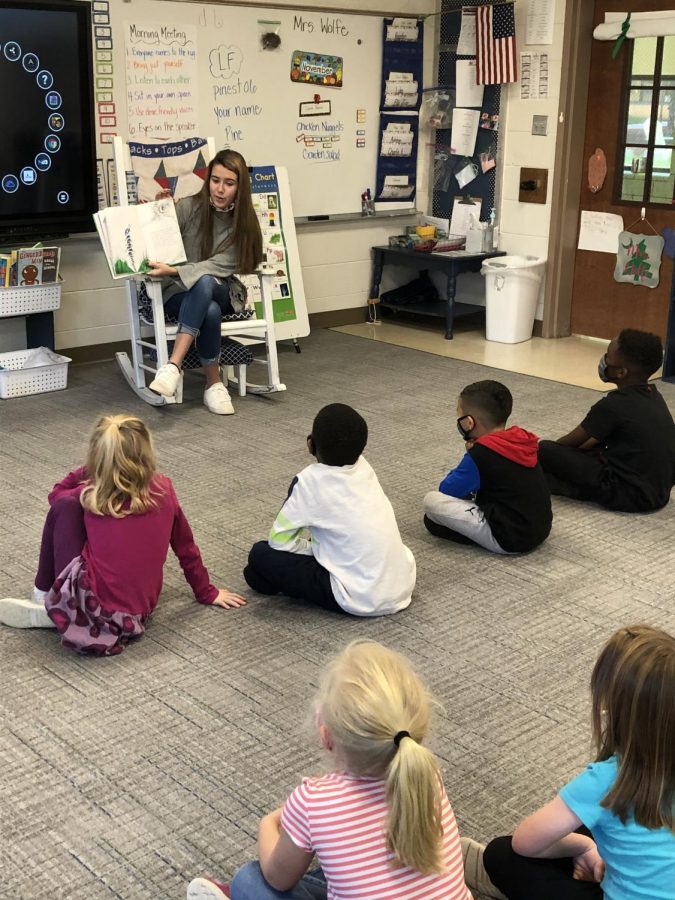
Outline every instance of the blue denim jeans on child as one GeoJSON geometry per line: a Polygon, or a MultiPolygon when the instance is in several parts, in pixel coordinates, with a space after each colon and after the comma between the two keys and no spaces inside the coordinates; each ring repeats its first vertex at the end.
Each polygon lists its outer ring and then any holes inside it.
{"type": "Polygon", "coordinates": [[[165,313],[178,320],[178,331],[195,336],[197,349],[202,365],[219,361],[221,342],[220,328],[222,315],[234,312],[230,300],[228,283],[221,283],[211,275],[203,275],[192,288],[187,291],[174,294],[164,302],[165,313]]]}
{"type": "Polygon", "coordinates": [[[230,885],[231,900],[327,900],[327,890],[325,878],[321,869],[314,870],[306,875],[290,891],[278,891],[272,888],[265,880],[258,862],[251,862],[240,868],[236,873],[230,885]]]}

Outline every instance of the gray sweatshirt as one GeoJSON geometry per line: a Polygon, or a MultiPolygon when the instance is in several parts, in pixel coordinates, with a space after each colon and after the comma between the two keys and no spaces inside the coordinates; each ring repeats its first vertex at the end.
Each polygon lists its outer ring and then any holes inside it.
{"type": "Polygon", "coordinates": [[[183,292],[192,288],[203,275],[212,275],[221,280],[230,279],[231,301],[234,309],[238,311],[243,307],[246,297],[246,289],[234,276],[238,266],[235,247],[230,244],[220,252],[216,252],[232,230],[233,216],[231,212],[214,212],[213,223],[212,256],[202,260],[201,251],[201,240],[199,232],[199,204],[197,196],[180,199],[176,205],[176,213],[186,253],[187,262],[177,266],[178,276],[162,280],[163,300],[167,300],[176,293],[183,292]]]}

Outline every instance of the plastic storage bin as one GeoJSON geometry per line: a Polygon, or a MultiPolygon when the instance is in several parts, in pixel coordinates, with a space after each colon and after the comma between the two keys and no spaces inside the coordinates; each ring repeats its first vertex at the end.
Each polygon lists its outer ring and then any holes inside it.
{"type": "Polygon", "coordinates": [[[503,256],[484,260],[480,273],[486,278],[486,340],[505,343],[518,343],[531,339],[545,263],[544,259],[528,256],[503,256]]]}
{"type": "Polygon", "coordinates": [[[61,282],[42,285],[37,285],[33,287],[19,286],[0,288],[0,317],[22,316],[36,313],[56,310],[60,307],[61,295],[61,282]]]}
{"type": "Polygon", "coordinates": [[[65,389],[67,385],[68,364],[71,360],[67,357],[58,355],[58,361],[52,364],[23,369],[21,366],[33,350],[22,350],[8,353],[0,353],[0,399],[5,399],[65,389]]]}

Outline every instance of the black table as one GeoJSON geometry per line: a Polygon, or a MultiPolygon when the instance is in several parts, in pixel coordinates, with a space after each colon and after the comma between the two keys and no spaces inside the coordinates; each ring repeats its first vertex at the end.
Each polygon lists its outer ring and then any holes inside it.
{"type": "Polygon", "coordinates": [[[474,254],[463,251],[450,251],[438,253],[422,252],[400,247],[377,246],[372,248],[373,254],[373,268],[370,295],[370,299],[378,299],[381,279],[384,266],[388,264],[409,267],[418,270],[442,271],[446,276],[446,299],[433,303],[383,303],[388,308],[419,314],[446,318],[446,339],[452,339],[454,318],[476,312],[481,308],[473,304],[456,302],[457,276],[467,272],[479,272],[484,259],[505,255],[504,251],[474,254]]]}

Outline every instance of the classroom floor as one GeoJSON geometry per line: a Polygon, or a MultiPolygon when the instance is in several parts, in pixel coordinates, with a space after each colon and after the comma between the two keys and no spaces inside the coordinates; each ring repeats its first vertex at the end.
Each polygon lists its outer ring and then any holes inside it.
{"type": "MultiPolygon", "coordinates": [[[[70,367],[68,390],[0,402],[2,429],[0,485],[0,596],[29,596],[49,488],[84,457],[87,436],[101,412],[134,412],[144,417],[154,432],[160,468],[171,476],[214,583],[245,593],[248,605],[232,612],[195,605],[174,557],[166,562],[164,592],[145,636],[114,659],[80,658],[60,647],[52,631],[0,629],[0,777],[3,835],[0,895],[38,900],[183,900],[188,880],[203,873],[227,879],[238,865],[254,857],[258,818],[282,802],[303,776],[322,772],[327,762],[307,728],[309,705],[323,663],[350,639],[369,636],[410,655],[439,701],[431,745],[438,755],[461,832],[483,841],[513,828],[519,819],[552,797],[589,759],[588,680],[601,643],[620,625],[645,621],[675,632],[672,574],[675,505],[646,516],[631,516],[555,499],[553,532],[542,548],[523,557],[500,557],[470,546],[449,545],[432,537],[422,526],[421,500],[464,452],[455,428],[455,397],[464,384],[487,377],[503,379],[515,395],[514,421],[548,437],[578,423],[598,395],[595,391],[319,329],[301,343],[302,353],[280,346],[280,369],[289,391],[272,397],[234,398],[235,417],[210,416],[201,403],[203,382],[197,374],[186,378],[184,405],[158,409],[144,405],[128,388],[114,362],[70,367]],[[364,620],[311,609],[282,598],[260,598],[246,589],[241,573],[251,543],[265,536],[295,473],[310,462],[305,439],[317,410],[335,400],[351,404],[365,416],[371,433],[366,453],[394,506],[402,536],[417,558],[417,585],[410,608],[394,616],[364,620]]],[[[658,386],[675,412],[675,385],[658,386]]]]}
{"type": "Polygon", "coordinates": [[[444,323],[440,320],[427,321],[419,317],[398,317],[394,320],[386,319],[376,326],[366,323],[342,326],[333,329],[342,333],[464,361],[478,363],[488,367],[547,379],[599,391],[606,391],[607,387],[597,376],[598,359],[606,350],[609,341],[592,338],[573,336],[557,339],[533,338],[522,343],[510,344],[486,341],[483,323],[476,324],[479,314],[471,319],[457,320],[453,340],[449,341],[444,338],[444,323]]]}

